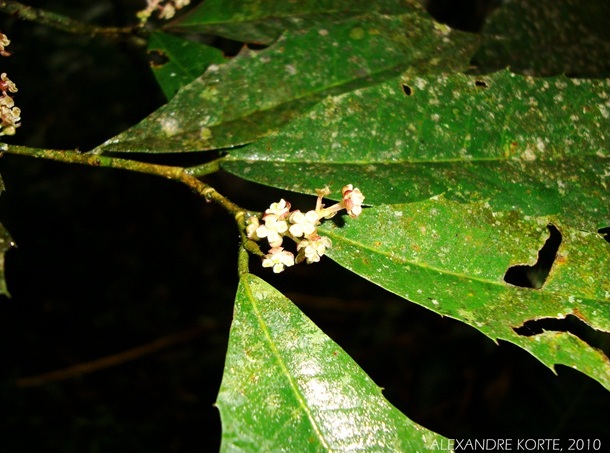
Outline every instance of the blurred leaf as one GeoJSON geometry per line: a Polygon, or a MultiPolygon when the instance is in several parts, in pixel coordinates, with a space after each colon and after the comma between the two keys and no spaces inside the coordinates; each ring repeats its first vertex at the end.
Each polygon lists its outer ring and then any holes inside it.
{"type": "Polygon", "coordinates": [[[229,63],[211,68],[203,76],[186,86],[167,104],[137,125],[120,134],[99,147],[100,151],[176,152],[208,150],[240,145],[277,131],[280,127],[304,112],[327,95],[336,94],[388,79],[400,73],[410,64],[440,70],[465,66],[477,38],[467,34],[450,31],[447,27],[435,25],[429,17],[418,12],[396,16],[382,16],[372,15],[341,22],[332,21],[320,23],[311,29],[288,33],[269,48],[258,52],[245,51],[229,63]]]}
{"type": "Polygon", "coordinates": [[[152,70],[167,99],[171,99],[181,87],[185,86],[204,73],[211,64],[219,64],[225,61],[224,57],[221,51],[212,47],[162,32],[153,32],[150,37],[148,51],[152,70]]]}
{"type": "Polygon", "coordinates": [[[382,84],[327,99],[276,135],[231,152],[222,165],[224,169],[246,179],[284,189],[315,194],[315,189],[329,185],[336,196],[343,184],[352,183],[366,194],[366,202],[374,205],[418,201],[443,193],[449,199],[462,202],[488,200],[494,210],[520,209],[527,215],[557,215],[567,224],[592,231],[607,225],[610,214],[609,186],[610,182],[610,115],[609,80],[530,79],[503,71],[492,75],[476,77],[459,74],[420,76],[405,75],[382,84]]]}
{"type": "Polygon", "coordinates": [[[344,267],[394,293],[440,314],[463,321],[493,339],[509,341],[528,351],[549,367],[560,364],[580,370],[610,390],[610,360],[602,351],[591,346],[570,332],[548,331],[538,335],[524,336],[514,331],[529,321],[545,318],[560,319],[572,314],[597,332],[610,332],[610,274],[601,270],[610,268],[610,245],[598,234],[580,232],[554,217],[530,218],[515,212],[494,212],[485,203],[457,204],[440,197],[421,202],[399,205],[384,205],[368,209],[357,219],[346,218],[342,228],[328,221],[319,229],[334,242],[327,255],[344,267]],[[552,223],[559,231],[562,238],[553,266],[541,290],[517,287],[504,282],[504,276],[510,266],[520,264],[533,265],[548,235],[546,225],[552,223]]]}
{"type": "Polygon", "coordinates": [[[246,275],[241,278],[236,297],[234,318],[231,330],[224,374],[217,402],[223,425],[222,451],[265,452],[290,450],[295,452],[348,451],[422,451],[442,442],[442,437],[425,429],[406,418],[383,397],[381,390],[342,349],[313,324],[294,304],[271,286],[254,275],[246,275]]]}
{"type": "MultiPolygon", "coordinates": [[[[15,245],[10,236],[8,232],[0,222],[0,295],[2,295],[10,297],[6,283],[5,279],[4,268],[4,255],[9,249],[15,245]]],[[[2,177],[0,175],[0,195],[5,189],[2,177]]]]}
{"type": "Polygon", "coordinates": [[[516,72],[542,76],[564,74],[581,77],[610,77],[610,28],[607,23],[610,12],[610,2],[603,0],[582,1],[578,0],[544,0],[533,2],[526,0],[505,0],[502,7],[498,8],[488,19],[483,31],[487,38],[473,60],[479,71],[488,72],[504,68],[508,66],[516,72]]]}
{"type": "Polygon", "coordinates": [[[297,2],[270,0],[207,0],[188,14],[171,23],[170,28],[182,31],[219,35],[233,40],[271,45],[284,31],[307,28],[327,19],[340,20],[371,12],[378,12],[384,14],[396,14],[414,11],[424,11],[418,2],[411,0],[384,0],[373,2],[362,0],[302,0],[297,2]]]}
{"type": "Polygon", "coordinates": [[[6,283],[5,279],[4,266],[5,260],[4,255],[14,244],[8,232],[0,222],[0,295],[8,296],[10,297],[6,283]]]}

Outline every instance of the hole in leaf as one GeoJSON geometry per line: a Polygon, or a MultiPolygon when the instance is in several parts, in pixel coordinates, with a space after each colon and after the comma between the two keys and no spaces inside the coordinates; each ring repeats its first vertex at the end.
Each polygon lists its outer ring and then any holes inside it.
{"type": "Polygon", "coordinates": [[[148,58],[149,63],[152,68],[157,69],[169,62],[169,58],[164,52],[157,50],[151,50],[147,52],[148,58]]]}
{"type": "Polygon", "coordinates": [[[598,230],[598,233],[608,242],[610,242],[610,227],[606,227],[598,230]]]}
{"type": "Polygon", "coordinates": [[[546,225],[550,235],[538,254],[538,260],[533,266],[523,265],[510,266],[504,276],[504,281],[512,285],[528,288],[539,289],[543,286],[550,272],[552,265],[555,260],[558,249],[561,243],[562,237],[558,229],[553,224],[546,225]]]}
{"type": "Polygon", "coordinates": [[[405,95],[410,96],[412,95],[413,91],[408,85],[404,84],[402,85],[403,93],[404,91],[405,95]]]}
{"type": "Polygon", "coordinates": [[[475,86],[478,87],[483,88],[487,88],[488,86],[486,82],[481,80],[476,80],[475,82],[475,86]]]}
{"type": "Polygon", "coordinates": [[[570,332],[592,347],[603,351],[605,355],[610,357],[610,333],[597,330],[591,327],[575,315],[569,314],[564,319],[548,318],[527,321],[522,326],[512,329],[518,334],[522,336],[528,337],[540,334],[545,331],[570,332]]]}

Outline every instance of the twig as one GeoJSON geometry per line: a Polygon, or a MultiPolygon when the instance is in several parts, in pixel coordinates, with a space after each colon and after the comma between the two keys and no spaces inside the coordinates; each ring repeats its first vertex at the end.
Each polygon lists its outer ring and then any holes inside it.
{"type": "Polygon", "coordinates": [[[16,386],[19,388],[24,388],[42,385],[47,383],[61,381],[95,372],[122,364],[151,354],[174,345],[187,342],[203,334],[207,329],[203,326],[198,326],[187,330],[159,338],[149,343],[115,354],[103,357],[92,361],[80,363],[69,367],[33,376],[21,378],[16,380],[16,386]]]}
{"type": "Polygon", "coordinates": [[[171,166],[154,164],[96,154],[84,153],[72,150],[55,150],[36,148],[14,145],[0,144],[0,152],[46,159],[68,163],[81,164],[96,167],[116,168],[154,175],[181,182],[189,187],[195,192],[203,196],[206,200],[216,202],[235,217],[240,213],[247,214],[246,210],[235,204],[219,193],[212,187],[199,180],[182,167],[171,166]]]}
{"type": "Polygon", "coordinates": [[[201,175],[211,173],[219,169],[218,160],[200,166],[187,168],[154,164],[90,153],[83,153],[72,150],[55,150],[36,148],[0,143],[0,157],[5,153],[40,158],[68,163],[81,164],[90,166],[122,169],[159,176],[179,182],[188,186],[196,193],[202,196],[209,202],[213,201],[232,214],[237,223],[242,240],[238,260],[238,273],[241,275],[248,272],[248,265],[247,252],[262,256],[263,254],[257,244],[247,238],[245,234],[245,219],[249,216],[258,214],[244,209],[229,200],[207,184],[201,181],[191,174],[192,169],[196,169],[195,174],[201,175]]]}
{"type": "Polygon", "coordinates": [[[75,34],[95,36],[99,35],[113,37],[129,35],[134,36],[142,33],[143,29],[137,26],[129,27],[102,27],[75,20],[66,16],[36,8],[14,1],[8,0],[6,1],[0,1],[0,11],[14,16],[20,19],[31,21],[53,28],[63,31],[75,34]]]}

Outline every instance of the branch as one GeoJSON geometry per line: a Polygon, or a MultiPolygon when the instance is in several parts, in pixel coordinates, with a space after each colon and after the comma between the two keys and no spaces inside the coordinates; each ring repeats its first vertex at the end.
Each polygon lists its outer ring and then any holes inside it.
{"type": "Polygon", "coordinates": [[[14,145],[0,144],[0,153],[6,153],[46,159],[68,163],[81,164],[96,167],[116,168],[159,176],[185,184],[208,201],[216,202],[235,217],[246,215],[248,211],[235,204],[219,193],[212,187],[193,176],[185,168],[172,166],[154,164],[113,157],[70,150],[55,150],[36,148],[14,145]]]}
{"type": "Polygon", "coordinates": [[[189,187],[196,193],[202,196],[209,202],[215,202],[221,206],[235,218],[240,234],[242,243],[239,251],[238,262],[238,274],[242,275],[249,272],[248,267],[248,252],[258,256],[264,256],[258,245],[247,237],[245,233],[247,218],[258,213],[249,211],[240,207],[219,193],[212,187],[198,179],[194,174],[200,175],[213,173],[219,169],[218,161],[213,161],[199,166],[187,168],[154,164],[90,153],[83,153],[72,150],[56,150],[36,148],[0,143],[0,157],[5,153],[40,158],[57,161],[99,167],[115,168],[159,176],[179,182],[189,187]]]}
{"type": "Polygon", "coordinates": [[[38,23],[53,28],[63,31],[75,34],[95,36],[100,35],[114,37],[128,35],[139,35],[142,31],[142,27],[101,27],[75,20],[66,16],[36,8],[31,7],[15,1],[8,0],[6,1],[0,1],[0,11],[11,15],[17,18],[38,23]]]}

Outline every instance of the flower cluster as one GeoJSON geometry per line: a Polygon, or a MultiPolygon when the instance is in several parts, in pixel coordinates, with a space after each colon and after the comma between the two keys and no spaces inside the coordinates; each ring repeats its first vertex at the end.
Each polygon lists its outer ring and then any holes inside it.
{"type": "MultiPolygon", "coordinates": [[[[15,104],[11,93],[16,93],[18,90],[14,82],[10,80],[6,73],[0,74],[0,136],[7,135],[15,135],[16,129],[20,126],[21,110],[15,104]]],[[[0,56],[9,56],[12,54],[4,49],[10,44],[10,40],[2,33],[0,33],[0,56]]]]}
{"type": "Polygon", "coordinates": [[[283,199],[270,205],[261,218],[251,217],[247,220],[246,233],[248,238],[257,241],[264,239],[268,241],[270,249],[263,259],[263,267],[271,267],[275,273],[283,272],[284,268],[305,261],[309,264],[320,261],[320,259],[332,245],[331,241],[328,237],[320,236],[317,231],[317,227],[323,219],[328,219],[334,216],[338,212],[345,209],[350,217],[358,217],[362,211],[362,204],[365,197],[359,189],[348,183],[342,190],[342,201],[327,208],[322,203],[322,198],[331,193],[328,187],[317,191],[318,195],[315,209],[303,213],[299,210],[291,211],[291,204],[283,199]],[[281,247],[286,236],[297,243],[297,256],[281,247]]]}
{"type": "Polygon", "coordinates": [[[147,7],[137,13],[137,16],[143,23],[156,11],[160,19],[171,19],[177,11],[190,4],[190,0],[147,0],[147,7]]]}

